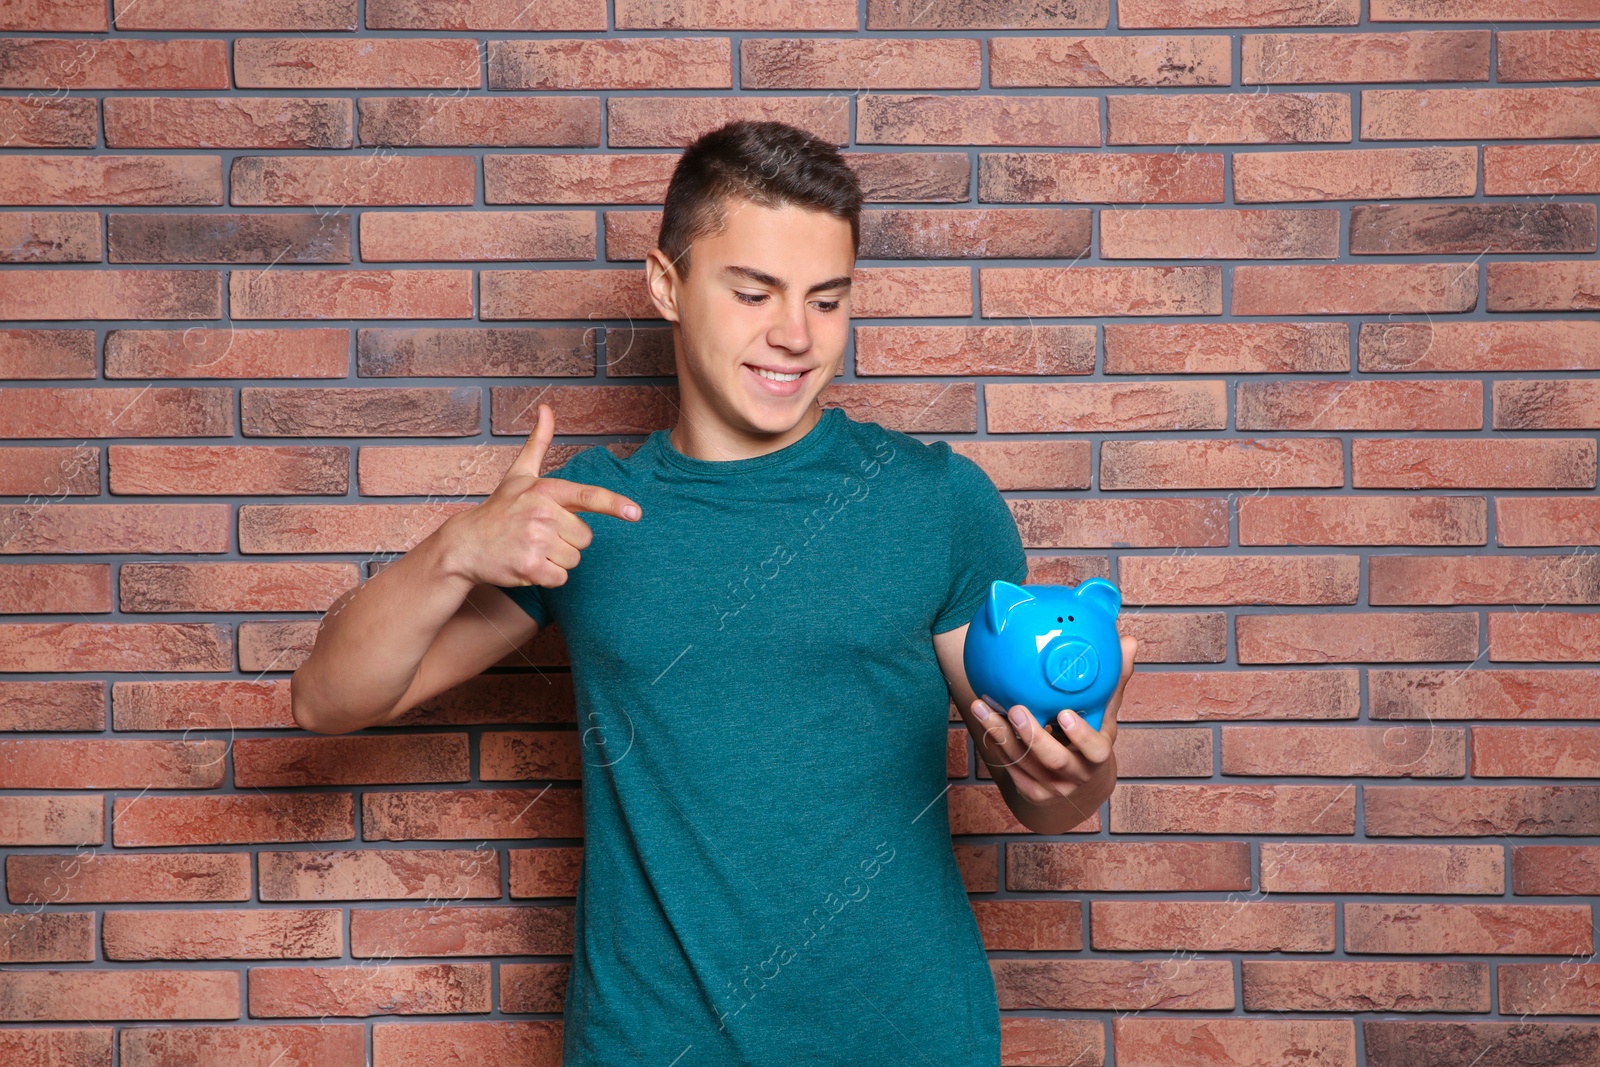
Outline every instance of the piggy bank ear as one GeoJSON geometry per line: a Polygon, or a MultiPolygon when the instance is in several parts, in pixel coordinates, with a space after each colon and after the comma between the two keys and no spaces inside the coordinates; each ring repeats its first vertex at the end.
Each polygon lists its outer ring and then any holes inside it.
{"type": "Polygon", "coordinates": [[[996,580],[992,582],[987,608],[987,621],[990,628],[994,633],[1000,633],[1007,614],[1016,606],[1034,599],[1033,595],[1022,587],[1004,580],[996,580]]]}
{"type": "Polygon", "coordinates": [[[1075,587],[1075,595],[1080,598],[1089,602],[1109,616],[1114,618],[1120,610],[1121,598],[1119,589],[1108,580],[1097,578],[1088,578],[1075,587]]]}

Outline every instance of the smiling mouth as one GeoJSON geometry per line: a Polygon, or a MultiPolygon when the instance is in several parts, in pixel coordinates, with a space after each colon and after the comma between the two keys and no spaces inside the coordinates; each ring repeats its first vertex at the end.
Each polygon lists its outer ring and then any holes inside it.
{"type": "Polygon", "coordinates": [[[808,373],[810,368],[796,371],[781,371],[752,364],[744,364],[760,376],[775,381],[794,381],[808,373]]]}

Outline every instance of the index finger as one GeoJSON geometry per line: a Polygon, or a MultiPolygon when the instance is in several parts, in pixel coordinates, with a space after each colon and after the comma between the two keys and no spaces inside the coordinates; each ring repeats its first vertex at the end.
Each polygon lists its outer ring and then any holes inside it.
{"type": "Polygon", "coordinates": [[[642,515],[642,508],[629,498],[599,486],[554,477],[537,481],[538,490],[570,512],[586,512],[606,514],[636,522],[642,515]]]}

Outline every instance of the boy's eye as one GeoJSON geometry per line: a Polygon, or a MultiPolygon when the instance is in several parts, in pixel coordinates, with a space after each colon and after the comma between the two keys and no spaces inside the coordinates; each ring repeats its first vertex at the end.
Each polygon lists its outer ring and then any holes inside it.
{"type": "MultiPolygon", "coordinates": [[[[733,290],[735,296],[740,302],[750,306],[755,306],[765,301],[768,294],[751,294],[733,290]]],[[[827,314],[836,311],[842,305],[839,300],[817,301],[819,309],[827,314]]]]}

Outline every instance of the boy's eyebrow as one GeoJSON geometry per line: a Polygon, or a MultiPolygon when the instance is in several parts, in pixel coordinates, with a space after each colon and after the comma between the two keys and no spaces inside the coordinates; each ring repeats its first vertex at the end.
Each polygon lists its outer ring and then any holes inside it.
{"type": "MultiPolygon", "coordinates": [[[[721,274],[740,276],[761,284],[786,292],[789,287],[785,281],[757,268],[739,265],[728,265],[722,269],[721,274]]],[[[826,290],[851,287],[852,280],[850,275],[843,275],[814,284],[806,291],[808,295],[815,292],[826,290]]]]}

